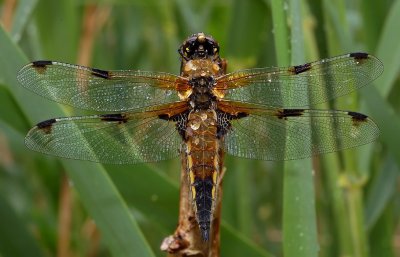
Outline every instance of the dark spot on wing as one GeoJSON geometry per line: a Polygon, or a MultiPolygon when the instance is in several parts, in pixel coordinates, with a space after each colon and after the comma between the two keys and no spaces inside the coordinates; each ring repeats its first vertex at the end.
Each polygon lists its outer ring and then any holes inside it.
{"type": "Polygon", "coordinates": [[[54,119],[51,119],[40,122],[36,125],[38,129],[42,130],[45,134],[49,134],[51,132],[52,126],[56,121],[56,119],[52,118],[54,119]]]}
{"type": "Polygon", "coordinates": [[[367,59],[369,55],[367,53],[357,52],[355,53],[350,53],[349,56],[357,60],[367,59]]]}
{"type": "Polygon", "coordinates": [[[295,117],[302,116],[304,112],[304,109],[281,109],[283,110],[278,110],[276,114],[274,115],[280,119],[286,119],[288,117],[295,117]]]}
{"type": "Polygon", "coordinates": [[[129,120],[128,119],[125,115],[121,114],[106,114],[104,115],[100,115],[102,121],[114,122],[125,123],[129,120]]]}
{"type": "Polygon", "coordinates": [[[306,63],[306,64],[294,66],[290,69],[291,72],[295,74],[299,74],[311,69],[311,65],[310,63],[306,63]]]}
{"type": "Polygon", "coordinates": [[[186,142],[188,139],[186,136],[187,121],[188,119],[189,111],[187,111],[177,114],[174,115],[170,117],[168,114],[160,114],[158,117],[161,119],[169,121],[170,120],[175,122],[176,129],[180,135],[182,139],[182,140],[186,142]]]}
{"type": "Polygon", "coordinates": [[[35,70],[39,73],[42,74],[46,71],[46,67],[50,65],[52,65],[52,61],[36,61],[32,62],[32,67],[36,69],[35,70]]]}
{"type": "Polygon", "coordinates": [[[170,116],[167,114],[161,114],[157,116],[159,117],[159,118],[163,120],[170,120],[170,116]]]}
{"type": "Polygon", "coordinates": [[[232,126],[231,121],[234,120],[240,119],[248,116],[249,114],[244,112],[240,112],[234,115],[226,112],[223,112],[219,110],[217,110],[217,130],[216,137],[219,139],[226,135],[231,128],[232,126]]]}
{"type": "Polygon", "coordinates": [[[176,129],[180,135],[182,139],[182,140],[186,142],[188,139],[186,136],[187,121],[189,113],[189,111],[184,111],[186,112],[179,113],[172,116],[171,116],[168,114],[162,114],[158,115],[158,118],[163,120],[176,122],[175,123],[176,129]]]}
{"type": "Polygon", "coordinates": [[[112,76],[110,76],[110,72],[105,70],[95,69],[97,68],[92,68],[91,71],[92,71],[91,74],[98,77],[106,79],[108,79],[112,76]]]}
{"type": "Polygon", "coordinates": [[[348,115],[350,115],[352,119],[354,125],[358,125],[362,122],[366,122],[368,117],[368,116],[365,115],[360,113],[354,112],[348,112],[348,115]]]}
{"type": "Polygon", "coordinates": [[[249,114],[244,112],[240,112],[235,115],[231,115],[230,117],[232,120],[237,119],[243,118],[248,116],[249,114]]]}

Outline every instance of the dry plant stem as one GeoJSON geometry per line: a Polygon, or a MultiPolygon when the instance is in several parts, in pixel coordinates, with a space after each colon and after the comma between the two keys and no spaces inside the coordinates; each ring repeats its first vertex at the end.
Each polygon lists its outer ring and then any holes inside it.
{"type": "Polygon", "coordinates": [[[106,22],[110,14],[110,7],[99,7],[96,5],[88,5],[85,9],[83,21],[83,26],[82,33],[80,41],[78,56],[78,64],[87,66],[90,65],[90,62],[92,55],[93,44],[97,33],[106,22]]]}
{"type": "Polygon", "coordinates": [[[16,4],[16,0],[6,0],[5,2],[4,0],[2,15],[1,20],[5,29],[8,31],[11,31],[12,24],[14,13],[15,8],[16,4]]]}
{"type": "Polygon", "coordinates": [[[62,182],[60,194],[59,216],[58,219],[58,238],[57,253],[57,257],[66,257],[70,256],[70,246],[71,224],[71,216],[72,204],[71,189],[68,182],[68,179],[64,173],[62,178],[62,182]]]}
{"type": "MultiPolygon", "coordinates": [[[[210,236],[210,240],[206,242],[203,241],[195,215],[193,208],[189,190],[189,181],[187,175],[187,171],[185,153],[181,154],[182,165],[181,174],[180,202],[178,226],[173,235],[165,238],[161,246],[161,250],[168,252],[167,257],[187,257],[191,256],[206,257],[220,257],[220,231],[221,209],[222,187],[222,183],[220,183],[218,188],[217,197],[210,236]]],[[[220,167],[221,171],[223,167],[223,162],[221,160],[220,167]]],[[[223,156],[219,159],[222,160],[223,156]]]]}
{"type": "Polygon", "coordinates": [[[100,242],[101,237],[100,232],[97,228],[97,227],[93,219],[89,218],[85,221],[85,222],[83,226],[82,233],[82,237],[84,238],[85,242],[88,242],[87,249],[87,251],[85,255],[87,257],[94,257],[98,256],[98,253],[100,242]]]}

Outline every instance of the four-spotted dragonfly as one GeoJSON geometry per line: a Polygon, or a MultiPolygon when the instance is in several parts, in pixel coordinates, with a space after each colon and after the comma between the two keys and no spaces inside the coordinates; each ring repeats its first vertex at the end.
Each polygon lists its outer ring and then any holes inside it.
{"type": "Polygon", "coordinates": [[[226,74],[226,64],[219,54],[219,45],[214,39],[198,32],[185,40],[178,50],[181,57],[181,74],[177,75],[160,72],[134,71],[130,70],[109,71],[52,61],[35,61],[23,67],[18,74],[18,79],[23,86],[44,97],[79,108],[107,113],[77,117],[54,118],[39,123],[28,132],[25,142],[29,148],[44,153],[62,157],[106,163],[125,164],[159,161],[175,157],[182,153],[186,164],[193,206],[203,239],[208,240],[212,220],[223,152],[235,156],[263,160],[289,160],[309,157],[318,154],[332,152],[369,143],[377,138],[379,130],[375,123],[365,115],[351,111],[309,109],[305,107],[321,103],[349,93],[369,83],[382,73],[383,65],[377,58],[365,53],[352,53],[301,65],[284,68],[259,68],[238,71],[226,74]]]}

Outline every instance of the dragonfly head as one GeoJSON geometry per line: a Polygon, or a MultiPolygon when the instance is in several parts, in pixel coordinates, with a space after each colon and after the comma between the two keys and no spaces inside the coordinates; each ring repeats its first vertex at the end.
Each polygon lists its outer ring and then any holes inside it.
{"type": "Polygon", "coordinates": [[[182,58],[186,60],[186,61],[190,60],[199,59],[205,59],[209,58],[215,60],[219,55],[219,46],[217,42],[211,37],[207,36],[203,33],[194,34],[185,40],[178,50],[178,51],[182,58]]]}

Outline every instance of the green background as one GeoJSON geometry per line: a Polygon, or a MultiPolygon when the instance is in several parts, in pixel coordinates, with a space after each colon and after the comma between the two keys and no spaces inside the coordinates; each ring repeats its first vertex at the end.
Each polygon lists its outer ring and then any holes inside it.
{"type": "Polygon", "coordinates": [[[400,44],[400,1],[279,1],[232,0],[216,1],[137,1],[21,0],[12,8],[8,8],[11,1],[0,1],[2,26],[0,33],[0,256],[166,256],[159,249],[162,239],[174,231],[178,218],[179,182],[179,159],[143,165],[104,165],[80,161],[65,160],[39,154],[25,148],[23,139],[29,128],[38,122],[53,117],[79,115],[85,112],[56,104],[25,90],[16,81],[16,73],[28,61],[43,59],[84,64],[104,69],[136,69],[179,73],[178,45],[189,35],[200,31],[212,35],[221,45],[221,55],[227,59],[229,71],[245,68],[298,64],[351,52],[364,51],[377,56],[385,65],[384,74],[371,85],[336,101],[318,107],[359,111],[372,117],[381,129],[380,139],[374,143],[354,149],[303,160],[286,162],[266,162],[227,157],[222,216],[221,256],[323,256],[388,257],[400,255],[399,218],[400,211],[399,190],[400,140],[399,94],[400,44]]]}

